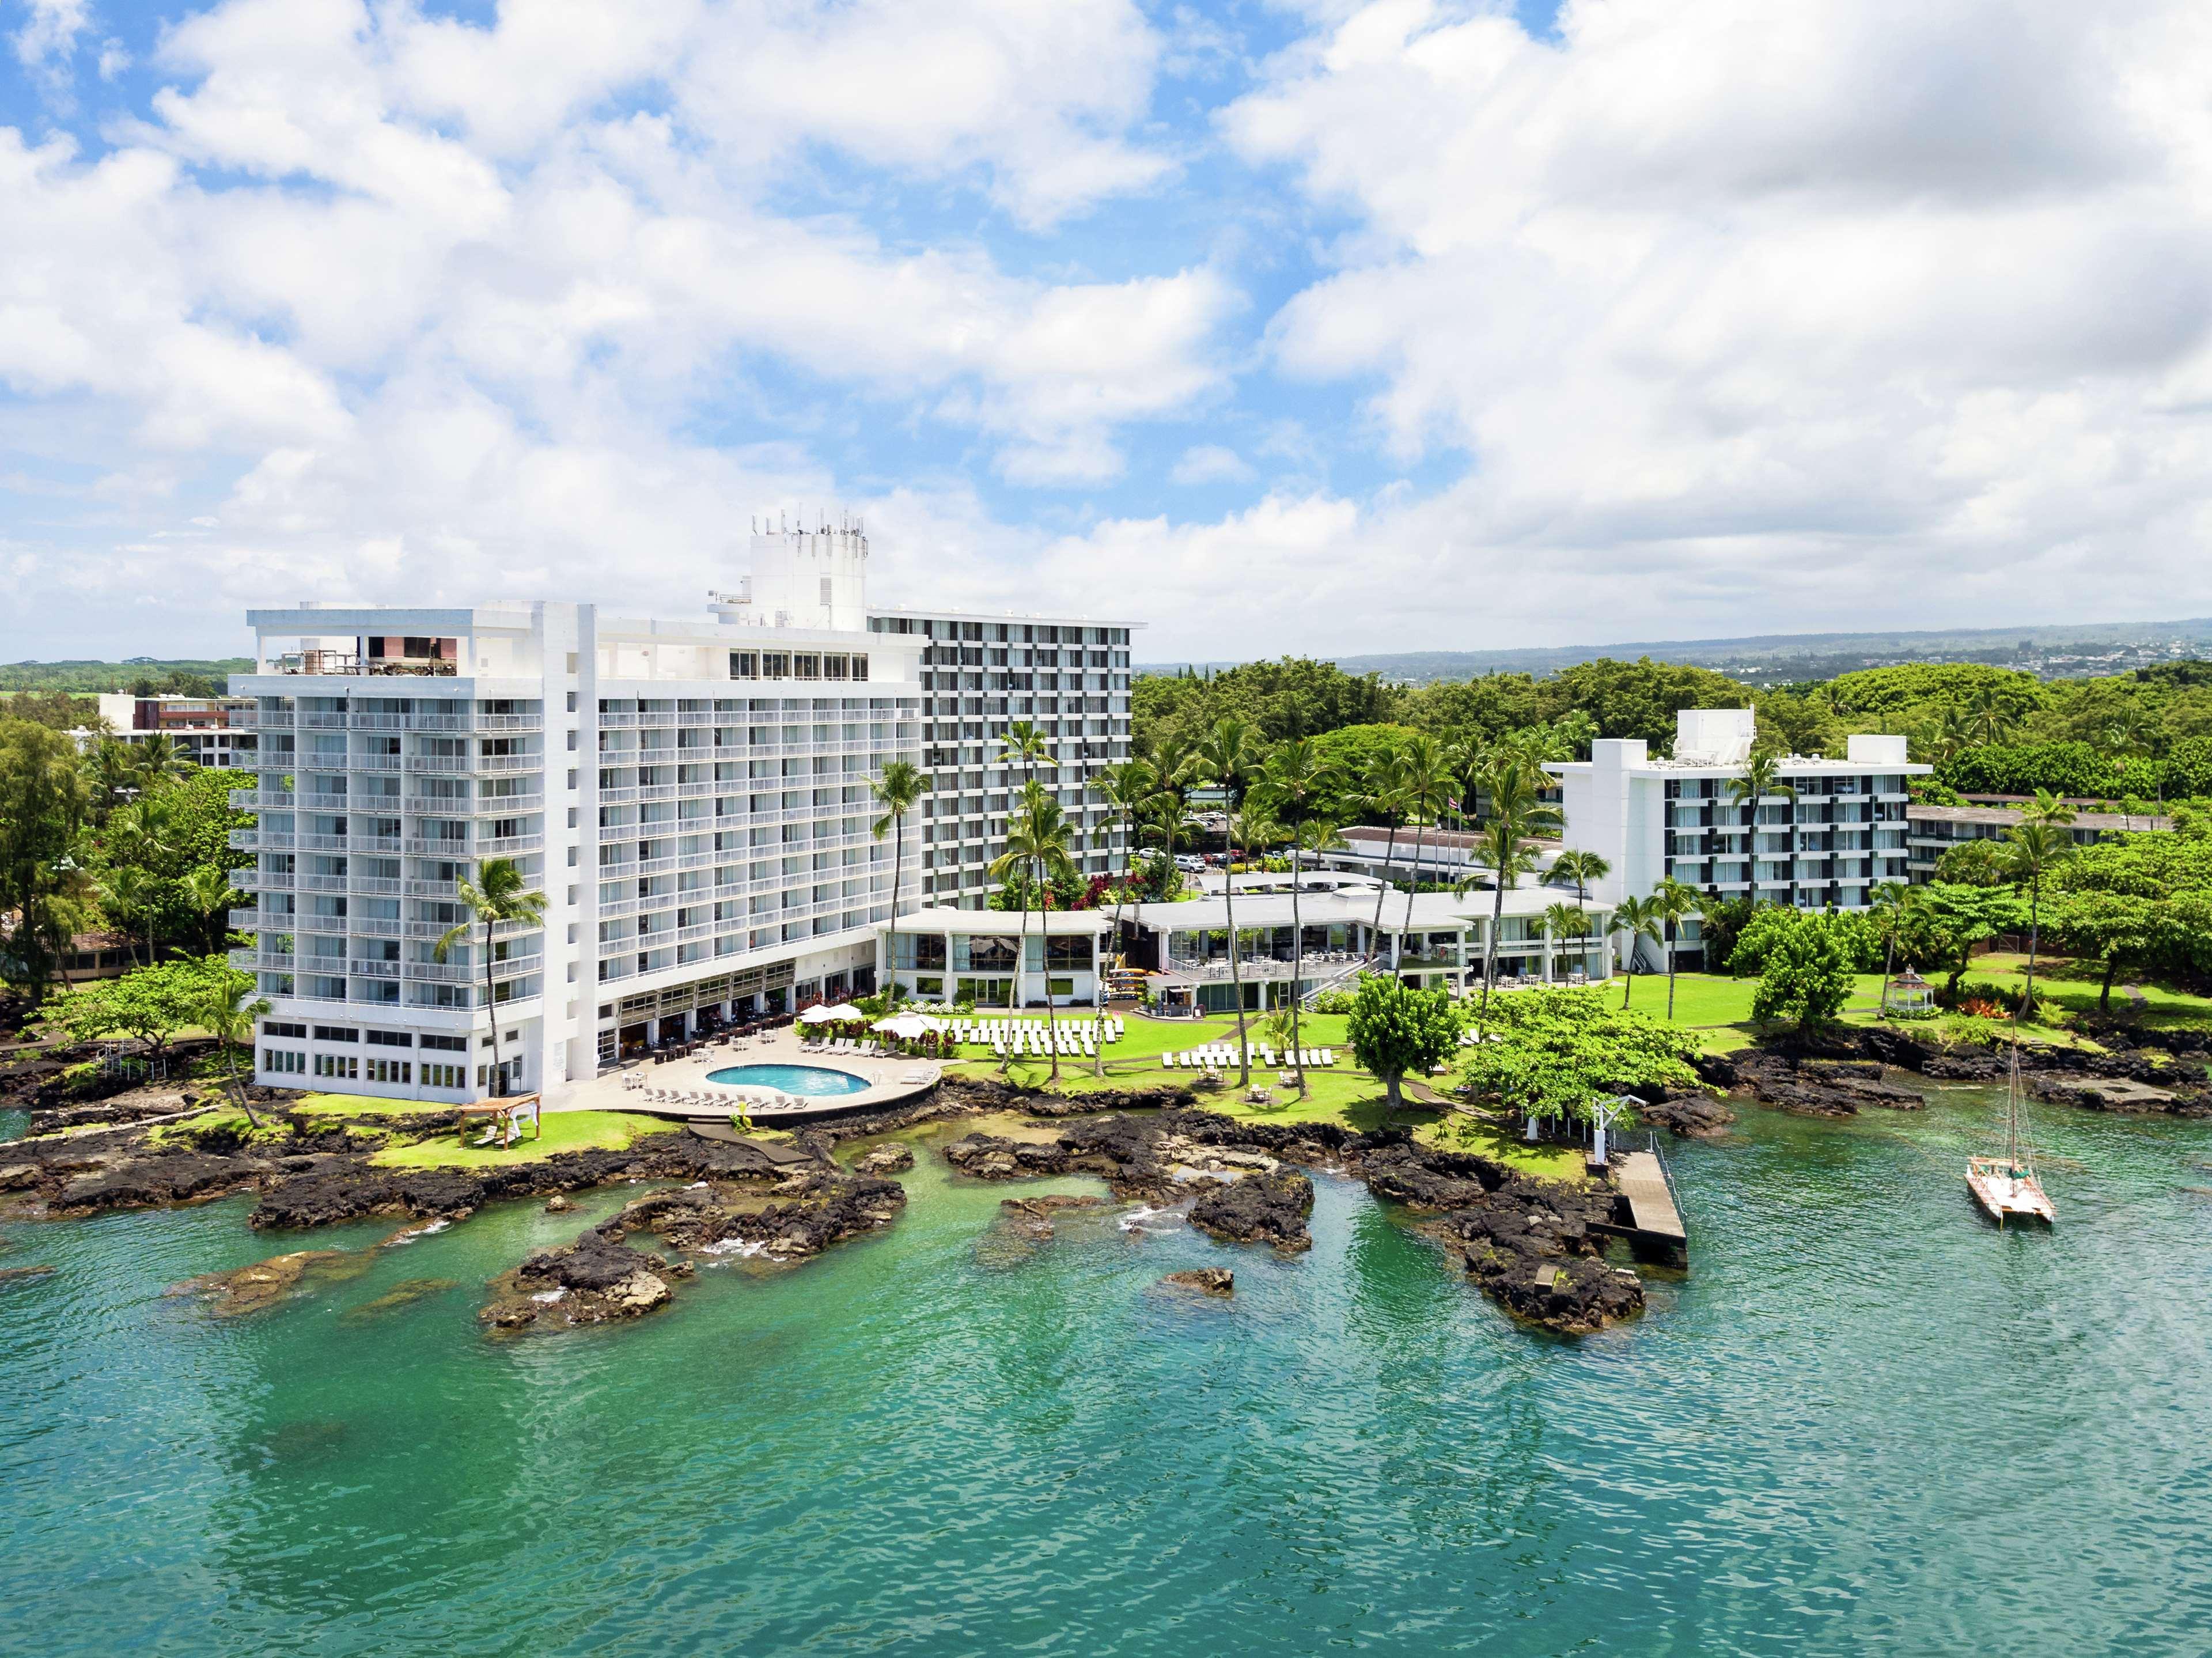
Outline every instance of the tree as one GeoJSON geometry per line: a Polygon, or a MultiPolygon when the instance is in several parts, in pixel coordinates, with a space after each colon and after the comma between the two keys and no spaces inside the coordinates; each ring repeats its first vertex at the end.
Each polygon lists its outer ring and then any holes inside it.
{"type": "MultiPolygon", "coordinates": [[[[471,925],[480,928],[486,1009],[490,1023],[495,1063],[500,1052],[499,1022],[493,975],[494,929],[501,925],[542,926],[546,899],[544,892],[526,890],[526,883],[516,862],[509,858],[499,857],[482,860],[476,883],[463,878],[456,881],[455,898],[472,918],[447,930],[433,948],[433,961],[444,963],[455,944],[465,942],[471,925]]],[[[520,1053],[512,1081],[520,1081],[520,1053]]]]}
{"type": "Polygon", "coordinates": [[[1409,809],[1408,815],[1415,829],[1413,875],[1407,891],[1404,932],[1412,931],[1415,899],[1421,884],[1421,854],[1425,829],[1437,822],[1458,793],[1458,775],[1462,760],[1457,750],[1425,732],[1414,733],[1405,750],[1402,778],[1409,809]]]}
{"type": "Polygon", "coordinates": [[[258,996],[253,975],[230,969],[219,955],[203,958],[204,984],[194,1021],[216,1039],[225,1066],[231,1092],[257,1131],[261,1126],[246,1089],[239,1081],[234,1049],[243,1045],[250,1054],[259,1020],[272,1011],[272,1003],[258,996]]]}
{"type": "Polygon", "coordinates": [[[2043,884],[2049,873],[2075,856],[2076,848],[2068,828],[2075,820],[2075,811],[2049,791],[2039,791],[2035,800],[2024,809],[2022,821],[2008,832],[2007,872],[2016,883],[2029,888],[2029,947],[2023,994],[2018,1017],[2023,1022],[2033,1016],[2043,884]]]}
{"type": "MultiPolygon", "coordinates": [[[[1488,1012],[1492,989],[1494,984],[1504,893],[1538,863],[1537,836],[1560,826],[1559,812],[1540,801],[1535,778],[1539,776],[1520,755],[1508,750],[1495,755],[1484,776],[1492,811],[1476,834],[1472,859],[1490,872],[1493,896],[1492,914],[1485,941],[1484,981],[1476,1028],[1481,1029],[1488,1012]]],[[[1457,889],[1463,893],[1480,884],[1472,876],[1457,889]]]]}
{"type": "MultiPolygon", "coordinates": [[[[1115,888],[1114,939],[1118,946],[1123,908],[1133,876],[1138,822],[1161,791],[1157,773],[1147,762],[1134,759],[1101,768],[1091,779],[1091,786],[1096,789],[1123,829],[1122,878],[1115,888]]],[[[1094,1045],[1094,1076],[1103,1076],[1105,1028],[1104,963],[1097,963],[1093,967],[1101,981],[1097,1012],[1097,1031],[1094,1045]]]]}
{"type": "MultiPolygon", "coordinates": [[[[106,914],[130,937],[134,926],[143,920],[146,944],[146,965],[151,965],[155,958],[153,935],[154,906],[152,901],[154,878],[138,865],[127,864],[111,870],[97,887],[101,904],[106,914]]],[[[136,960],[136,940],[132,940],[132,960],[136,960]]]]}
{"type": "Polygon", "coordinates": [[[1728,780],[1728,790],[1733,800],[1743,808],[1743,826],[1755,833],[1758,803],[1771,796],[1794,800],[1796,791],[1783,780],[1781,760],[1771,751],[1754,751],[1744,762],[1739,774],[1728,780]]]}
{"type": "Polygon", "coordinates": [[[1577,902],[1587,902],[1588,887],[1604,878],[1610,872],[1610,863],[1594,851],[1569,848],[1564,851],[1554,859],[1544,876],[1547,884],[1572,884],[1576,890],[1577,902]]]}
{"type": "Polygon", "coordinates": [[[1898,943],[1911,926],[1920,890],[1900,883],[1887,883],[1876,886],[1869,895],[1869,906],[1873,924],[1884,945],[1884,964],[1880,1004],[1881,1014],[1886,1014],[1898,943]]]}
{"type": "Polygon", "coordinates": [[[1802,1029],[1823,1024],[1833,1019],[1847,1002],[1852,988],[1853,964],[1848,945],[1823,915],[1798,913],[1769,952],[1753,1000],[1752,1015],[1759,1022],[1789,1022],[1802,1029]]]}
{"type": "Polygon", "coordinates": [[[70,943],[83,885],[78,862],[72,855],[84,822],[88,800],[72,740],[45,726],[0,717],[0,913],[12,914],[15,923],[6,955],[9,971],[35,999],[43,997],[70,943]]]}
{"type": "Polygon", "coordinates": [[[2109,1012],[2112,987],[2120,969],[2148,955],[2161,931],[2174,925],[2173,904],[2115,892],[2086,890],[2054,892],[2045,920],[2060,947],[2075,957],[2098,961],[2102,966],[2098,1005],[2100,1012],[2109,1012]]]}
{"type": "Polygon", "coordinates": [[[1370,926],[1370,955],[1376,953],[1383,906],[1395,863],[1395,843],[1399,827],[1413,810],[1413,801],[1403,750],[1394,747],[1377,758],[1367,778],[1363,805],[1387,825],[1385,865],[1377,888],[1374,915],[1370,926]]]}
{"type": "Polygon", "coordinates": [[[1577,905],[1559,902],[1547,906],[1544,916],[1545,926],[1556,944],[1569,938],[1585,938],[1590,934],[1591,924],[1588,912],[1577,905]]]}
{"type": "MultiPolygon", "coordinates": [[[[1312,738],[1294,738],[1281,744],[1267,757],[1257,786],[1266,801],[1291,824],[1293,932],[1292,980],[1289,1011],[1290,1048],[1295,1053],[1301,1049],[1300,1022],[1303,997],[1303,932],[1300,890],[1301,853],[1344,844],[1336,825],[1316,814],[1338,787],[1338,774],[1312,738]]],[[[1295,1066],[1300,1099],[1310,1096],[1304,1066],[1295,1066]]]]}
{"type": "Polygon", "coordinates": [[[210,1001],[210,985],[232,982],[217,977],[232,972],[220,957],[179,958],[131,970],[116,979],[89,981],[73,987],[55,1000],[53,1017],[76,1042],[121,1036],[144,1042],[156,1060],[165,1057],[169,1042],[178,1031],[199,1023],[210,1001]]]}
{"type": "Polygon", "coordinates": [[[1990,887],[2005,884],[2005,854],[2000,842],[1988,839],[1976,839],[1954,844],[1945,848],[1936,860],[1935,880],[1943,884],[1990,887]]]}
{"type": "Polygon", "coordinates": [[[887,763],[880,775],[870,783],[871,793],[884,811],[872,826],[872,837],[879,841],[889,832],[894,838],[894,864],[886,957],[894,964],[884,988],[889,1005],[896,1005],[898,987],[896,975],[896,944],[903,853],[903,823],[908,816],[919,804],[928,786],[923,773],[908,761],[896,758],[887,763]]]}
{"type": "Polygon", "coordinates": [[[1914,920],[1916,945],[1931,963],[1941,964],[1948,975],[1946,994],[1954,1001],[1976,945],[2020,925],[2021,906],[2012,892],[2005,889],[1939,882],[1923,888],[1914,920]]]}
{"type": "Polygon", "coordinates": [[[1648,938],[1656,944],[1663,944],[1665,920],[1656,903],[1649,897],[1632,896],[1623,900],[1614,909],[1613,921],[1613,931],[1626,935],[1626,945],[1622,953],[1624,985],[1623,1011],[1628,1008],[1632,988],[1637,950],[1640,941],[1648,938]]]}
{"type": "Polygon", "coordinates": [[[138,746],[139,771],[149,786],[187,775],[195,763],[167,732],[156,732],[138,746]]]}
{"type": "MultiPolygon", "coordinates": [[[[1051,768],[1058,764],[1040,729],[1030,720],[1012,721],[999,739],[1000,764],[1008,766],[1020,764],[1024,774],[1024,795],[1025,802],[1036,786],[1036,771],[1040,765],[1051,768]]],[[[1018,1007],[1019,987],[1026,957],[1027,919],[1030,896],[1025,888],[1021,896],[1019,930],[1016,968],[1009,981],[1009,1010],[1018,1007]]],[[[1029,865],[1018,859],[1012,867],[1025,872],[1029,865]]],[[[1003,858],[989,867],[994,873],[1007,859],[1003,858]]],[[[1009,836],[1014,825],[1010,818],[1009,836]]],[[[1002,1066],[1011,1061],[1002,1057],[1002,1066]]]]}
{"type": "Polygon", "coordinates": [[[1394,1118],[1402,1104],[1401,1083],[1407,1074],[1424,1075],[1457,1051],[1462,1017],[1444,989],[1414,989],[1392,975],[1364,975],[1355,995],[1348,1022],[1348,1042],[1358,1063],[1384,1084],[1390,1116],[1394,1118]]]}
{"type": "Polygon", "coordinates": [[[235,901],[244,896],[231,884],[228,871],[208,865],[198,865],[188,872],[179,884],[183,902],[200,921],[204,931],[199,941],[205,953],[219,952],[228,934],[227,913],[235,901]]]}
{"type": "MultiPolygon", "coordinates": [[[[1069,850],[1071,830],[1061,805],[1033,779],[1024,786],[1022,806],[1009,822],[1004,853],[988,867],[994,879],[1005,879],[1018,873],[1034,885],[1074,874],[1073,863],[1069,850]]],[[[1052,1081],[1059,1078],[1055,1017],[1051,992],[1049,928],[1041,911],[1040,930],[1052,1081]]],[[[1018,987],[1026,966],[1026,910],[1024,907],[1023,936],[1015,966],[1014,981],[1018,987]]]]}
{"type": "Polygon", "coordinates": [[[1593,1100],[1633,1091],[1674,1091],[1702,1086],[1690,1061],[1701,1049],[1696,1035],[1645,1016],[1609,1009],[1595,988],[1545,987],[1503,1000],[1493,1030],[1466,1054],[1463,1071],[1468,1090],[1525,1117],[1533,1129],[1540,1121],[1587,1119],[1593,1100]]]}
{"type": "Polygon", "coordinates": [[[1699,890],[1669,876],[1660,881],[1652,896],[1653,905],[1665,931],[1662,944],[1668,981],[1667,1017],[1671,1022],[1674,1013],[1677,967],[1674,945],[1681,922],[1700,913],[1705,896],[1699,890]]]}
{"type": "MultiPolygon", "coordinates": [[[[1232,812],[1238,803],[1248,780],[1260,762],[1258,746],[1250,726],[1239,719],[1227,718],[1219,720],[1195,747],[1191,762],[1197,780],[1224,789],[1232,812]]],[[[1234,877],[1224,877],[1224,895],[1229,937],[1229,952],[1237,1023],[1240,1085],[1249,1088],[1249,1059],[1242,987],[1241,951],[1234,917],[1234,877]]]]}

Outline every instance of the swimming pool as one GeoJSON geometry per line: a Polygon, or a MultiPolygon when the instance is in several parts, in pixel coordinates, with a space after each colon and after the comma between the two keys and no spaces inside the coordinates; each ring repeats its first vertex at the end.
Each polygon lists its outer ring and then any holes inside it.
{"type": "Polygon", "coordinates": [[[826,1067],[783,1064],[753,1064],[726,1068],[710,1072],[708,1081],[723,1084],[772,1088],[794,1096],[824,1096],[860,1092],[872,1085],[866,1078],[826,1067]]]}

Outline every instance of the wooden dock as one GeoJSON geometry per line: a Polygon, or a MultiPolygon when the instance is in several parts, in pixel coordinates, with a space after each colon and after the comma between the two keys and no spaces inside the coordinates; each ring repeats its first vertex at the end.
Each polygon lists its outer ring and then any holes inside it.
{"type": "Polygon", "coordinates": [[[1676,1264],[1687,1265],[1686,1231],[1657,1155],[1651,1151],[1630,1151],[1618,1157],[1614,1165],[1619,1207],[1626,1211],[1624,1231],[1637,1250],[1676,1264]]]}

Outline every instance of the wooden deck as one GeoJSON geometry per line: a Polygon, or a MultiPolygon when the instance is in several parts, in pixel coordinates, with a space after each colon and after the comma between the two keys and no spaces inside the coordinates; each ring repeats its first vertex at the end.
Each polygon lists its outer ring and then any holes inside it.
{"type": "Polygon", "coordinates": [[[1686,1262],[1686,1232],[1657,1157],[1649,1151],[1626,1152],[1614,1163],[1617,1189],[1626,1214],[1628,1233],[1633,1245],[1666,1257],[1686,1262]]]}

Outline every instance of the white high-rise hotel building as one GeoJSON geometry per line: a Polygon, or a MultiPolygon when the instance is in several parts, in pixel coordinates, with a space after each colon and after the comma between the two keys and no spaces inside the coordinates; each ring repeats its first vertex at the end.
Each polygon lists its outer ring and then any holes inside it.
{"type": "Polygon", "coordinates": [[[618,618],[589,604],[514,601],[450,610],[316,604],[252,613],[257,667],[230,687],[253,700],[259,786],[233,794],[258,821],[233,840],[254,862],[235,878],[255,903],[231,918],[254,942],[233,955],[272,1004],[256,1044],[258,1081],[437,1101],[563,1084],[713,1013],[732,1018],[867,987],[873,972],[876,923],[890,913],[894,842],[873,837],[871,783],[893,758],[925,767],[932,790],[905,828],[904,902],[980,904],[1014,789],[995,750],[1009,721],[1034,720],[1060,762],[1044,775],[1080,829],[1078,862],[1102,873],[1115,855],[1115,830],[1084,780],[1129,752],[1130,623],[866,609],[867,542],[857,527],[755,534],[750,580],[697,622],[618,618]],[[479,935],[435,960],[438,939],[467,914],[454,902],[455,884],[494,856],[513,857],[547,901],[544,926],[501,928],[489,947],[499,1042],[494,1046],[479,935]]]}

